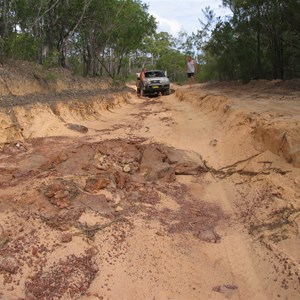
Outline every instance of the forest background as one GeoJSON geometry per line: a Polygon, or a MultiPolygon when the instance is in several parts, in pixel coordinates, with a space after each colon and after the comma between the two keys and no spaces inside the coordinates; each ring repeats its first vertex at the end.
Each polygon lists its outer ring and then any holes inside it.
{"type": "Polygon", "coordinates": [[[199,29],[189,35],[185,32],[180,32],[176,38],[166,32],[157,32],[157,20],[148,12],[148,6],[139,0],[1,0],[0,5],[0,58],[2,62],[6,59],[27,60],[41,64],[46,68],[61,67],[70,69],[75,75],[86,76],[110,77],[115,80],[127,80],[134,77],[136,72],[143,66],[166,70],[171,80],[179,83],[185,81],[185,55],[192,55],[198,63],[200,72],[196,74],[197,80],[202,82],[216,80],[241,80],[245,82],[255,79],[289,79],[299,77],[300,71],[300,0],[224,0],[223,5],[231,10],[232,14],[225,18],[216,17],[213,11],[208,7],[199,14],[199,29]]]}

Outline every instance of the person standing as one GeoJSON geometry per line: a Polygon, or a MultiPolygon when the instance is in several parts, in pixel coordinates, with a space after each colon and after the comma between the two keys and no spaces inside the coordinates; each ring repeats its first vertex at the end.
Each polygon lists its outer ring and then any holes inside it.
{"type": "Polygon", "coordinates": [[[189,56],[187,58],[186,69],[190,84],[190,86],[195,83],[195,81],[194,77],[196,69],[197,68],[196,63],[192,58],[193,57],[189,56]]]}
{"type": "Polygon", "coordinates": [[[145,79],[145,73],[147,69],[146,68],[145,66],[140,73],[140,96],[143,97],[144,97],[145,79]]]}

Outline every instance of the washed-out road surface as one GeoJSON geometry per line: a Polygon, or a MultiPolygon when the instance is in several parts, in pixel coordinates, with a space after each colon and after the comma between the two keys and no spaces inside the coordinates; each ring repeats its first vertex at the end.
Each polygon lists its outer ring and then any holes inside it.
{"type": "Polygon", "coordinates": [[[300,124],[299,91],[292,86],[283,86],[281,82],[258,82],[245,85],[205,84],[174,86],[172,95],[143,99],[136,96],[133,90],[127,89],[113,96],[108,93],[99,98],[95,92],[88,100],[65,99],[62,93],[56,102],[27,100],[21,105],[2,105],[0,130],[2,141],[0,155],[0,299],[21,300],[45,299],[178,300],[237,299],[245,300],[300,299],[300,243],[299,236],[300,214],[300,124]]]}

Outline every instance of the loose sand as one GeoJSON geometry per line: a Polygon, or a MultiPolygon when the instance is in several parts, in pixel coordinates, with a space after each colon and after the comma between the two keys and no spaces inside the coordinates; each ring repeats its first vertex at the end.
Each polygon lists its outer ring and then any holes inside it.
{"type": "Polygon", "coordinates": [[[184,300],[229,299],[300,299],[299,279],[300,245],[299,235],[300,215],[300,147],[300,107],[297,83],[271,82],[257,82],[244,85],[231,83],[174,87],[174,92],[169,96],[141,99],[129,90],[101,98],[94,94],[80,100],[33,103],[1,109],[0,194],[0,299],[73,299],[150,300],[180,299],[184,300]]]}

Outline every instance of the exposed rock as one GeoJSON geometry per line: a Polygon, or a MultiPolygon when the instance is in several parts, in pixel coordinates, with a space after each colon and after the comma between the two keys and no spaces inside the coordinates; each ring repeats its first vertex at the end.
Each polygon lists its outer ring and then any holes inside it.
{"type": "Polygon", "coordinates": [[[118,171],[114,173],[115,178],[117,186],[119,189],[123,189],[125,186],[127,179],[128,181],[126,174],[125,174],[121,172],[118,171]]]}
{"type": "Polygon", "coordinates": [[[88,128],[82,125],[68,123],[67,125],[66,123],[66,127],[69,129],[80,132],[81,133],[86,133],[88,132],[88,128]]]}
{"type": "Polygon", "coordinates": [[[205,242],[210,243],[219,243],[221,241],[221,237],[216,233],[214,229],[208,229],[206,230],[200,230],[197,235],[198,238],[205,242]]]}
{"type": "Polygon", "coordinates": [[[188,161],[189,159],[186,151],[169,147],[162,146],[160,145],[159,147],[160,151],[164,153],[167,157],[167,161],[171,164],[173,164],[181,162],[188,161]]]}
{"type": "Polygon", "coordinates": [[[144,150],[142,158],[141,164],[150,164],[153,162],[162,162],[167,158],[166,154],[162,153],[158,148],[153,145],[150,145],[144,150]]]}
{"type": "Polygon", "coordinates": [[[113,208],[112,208],[108,198],[104,195],[100,194],[95,195],[82,193],[76,199],[76,203],[79,203],[80,206],[84,205],[84,207],[88,207],[94,211],[96,212],[105,213],[109,213],[113,212],[113,208]]]}
{"type": "Polygon", "coordinates": [[[7,257],[3,257],[0,261],[0,270],[3,270],[12,274],[16,274],[18,272],[19,266],[18,262],[14,257],[10,256],[5,256],[7,257]]]}
{"type": "Polygon", "coordinates": [[[64,208],[68,207],[71,203],[72,200],[79,194],[78,189],[74,183],[71,181],[59,180],[47,186],[47,187],[44,193],[44,195],[48,198],[51,203],[59,207],[60,208],[64,208]]]}
{"type": "Polygon", "coordinates": [[[67,160],[68,158],[68,154],[67,154],[64,152],[60,153],[54,160],[53,163],[56,164],[56,165],[61,163],[67,160]]]}
{"type": "Polygon", "coordinates": [[[231,298],[238,288],[236,285],[232,285],[226,284],[224,285],[216,286],[211,289],[215,292],[217,292],[223,294],[227,298],[231,298]]]}
{"type": "Polygon", "coordinates": [[[9,233],[5,232],[2,226],[0,224],[0,251],[2,247],[8,242],[9,238],[9,233]]]}
{"type": "Polygon", "coordinates": [[[69,233],[65,232],[67,233],[63,233],[60,238],[60,241],[63,243],[68,243],[72,241],[72,235],[73,234],[69,233]]]}
{"type": "Polygon", "coordinates": [[[125,165],[123,169],[123,170],[125,173],[129,173],[131,170],[130,166],[129,165],[125,165]]]}
{"type": "Polygon", "coordinates": [[[193,162],[182,162],[184,163],[180,163],[176,164],[175,169],[175,174],[178,175],[196,175],[202,172],[205,172],[206,170],[207,169],[202,166],[199,166],[199,165],[193,162]]]}
{"type": "Polygon", "coordinates": [[[100,176],[92,177],[87,179],[86,181],[86,185],[84,189],[88,192],[92,193],[96,193],[105,188],[110,184],[111,180],[108,176],[102,175],[100,176]]]}
{"type": "Polygon", "coordinates": [[[115,209],[116,212],[121,212],[125,210],[121,207],[121,206],[117,206],[115,209]]]}
{"type": "Polygon", "coordinates": [[[83,300],[99,300],[99,297],[97,296],[84,296],[79,299],[83,300]]]}
{"type": "Polygon", "coordinates": [[[171,182],[175,180],[175,176],[174,167],[170,166],[168,163],[164,162],[167,158],[167,156],[161,152],[154,146],[148,146],[144,151],[141,163],[140,168],[141,173],[145,179],[145,180],[150,181],[156,181],[162,179],[168,182],[171,182]]]}
{"type": "Polygon", "coordinates": [[[216,146],[218,142],[217,139],[214,139],[210,141],[209,145],[213,146],[214,148],[216,146]]]}
{"type": "Polygon", "coordinates": [[[100,145],[98,146],[98,150],[101,154],[114,157],[118,160],[124,162],[122,163],[127,163],[135,161],[140,161],[141,157],[141,153],[140,152],[134,144],[127,143],[124,141],[120,141],[110,140],[104,142],[100,145]]]}
{"type": "Polygon", "coordinates": [[[103,155],[99,153],[96,153],[96,155],[94,157],[95,162],[94,165],[97,169],[102,170],[103,170],[107,171],[109,168],[109,164],[106,160],[106,155],[103,155]]]}

